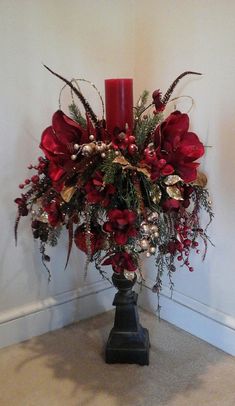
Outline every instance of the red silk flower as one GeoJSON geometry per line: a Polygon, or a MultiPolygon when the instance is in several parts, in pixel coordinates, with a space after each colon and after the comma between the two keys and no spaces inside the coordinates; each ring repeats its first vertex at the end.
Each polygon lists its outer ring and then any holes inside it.
{"type": "Polygon", "coordinates": [[[175,112],[171,113],[169,117],[160,124],[157,128],[154,135],[154,140],[156,148],[158,149],[162,159],[166,160],[167,164],[172,166],[185,182],[191,182],[195,180],[197,176],[196,168],[200,165],[196,162],[193,162],[204,155],[204,147],[195,133],[188,131],[189,127],[189,118],[187,114],[183,114],[177,110],[175,112]]]}
{"type": "Polygon", "coordinates": [[[86,196],[87,201],[91,204],[99,204],[103,207],[107,207],[110,203],[110,199],[111,199],[116,190],[115,186],[111,184],[105,184],[103,180],[103,176],[101,172],[97,171],[94,175],[93,178],[88,181],[85,186],[86,196]]]}
{"type": "Polygon", "coordinates": [[[132,211],[127,209],[121,210],[117,209],[113,209],[108,212],[109,221],[105,222],[103,227],[104,231],[109,232],[107,233],[112,233],[115,241],[119,245],[127,244],[126,243],[129,237],[135,237],[137,234],[137,230],[135,226],[136,218],[136,214],[132,211]]]}
{"type": "Polygon", "coordinates": [[[67,116],[60,110],[56,111],[52,118],[52,126],[46,128],[42,134],[40,146],[49,162],[49,175],[52,180],[56,181],[60,179],[66,171],[66,167],[67,165],[69,170],[73,163],[71,160],[71,156],[74,150],[73,146],[80,143],[83,135],[83,130],[78,123],[71,119],[67,116]]]}
{"type": "Polygon", "coordinates": [[[126,270],[130,272],[134,272],[138,269],[132,257],[129,253],[125,252],[121,252],[113,255],[106,259],[102,264],[103,265],[112,265],[113,271],[119,273],[123,271],[126,270]]]}

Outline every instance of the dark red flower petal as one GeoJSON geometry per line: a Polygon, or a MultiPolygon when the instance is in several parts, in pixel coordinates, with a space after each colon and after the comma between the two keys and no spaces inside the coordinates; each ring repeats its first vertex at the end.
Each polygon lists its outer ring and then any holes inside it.
{"type": "Polygon", "coordinates": [[[174,169],[172,165],[166,164],[161,170],[161,175],[166,176],[174,173],[175,170],[174,169]]]}
{"type": "Polygon", "coordinates": [[[115,241],[118,245],[122,245],[126,244],[127,240],[128,240],[128,236],[124,233],[120,232],[116,232],[114,235],[114,239],[115,241]]]}

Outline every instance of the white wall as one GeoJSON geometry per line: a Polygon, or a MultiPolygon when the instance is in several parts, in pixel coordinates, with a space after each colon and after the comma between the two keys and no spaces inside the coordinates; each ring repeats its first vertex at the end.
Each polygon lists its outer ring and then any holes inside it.
{"type": "MultiPolygon", "coordinates": [[[[83,269],[84,257],[74,249],[67,272],[63,270],[66,253],[66,235],[62,239],[51,264],[52,281],[48,286],[46,273],[41,265],[36,243],[31,238],[28,220],[23,220],[20,226],[18,249],[14,248],[13,231],[15,212],[13,200],[18,193],[17,184],[28,175],[26,166],[38,156],[38,145],[42,131],[50,122],[51,115],[58,107],[57,101],[61,83],[42,68],[42,61],[67,77],[81,76],[92,80],[103,93],[103,78],[127,76],[135,77],[135,97],[145,88],[152,90],[160,87],[164,91],[175,77],[184,70],[197,70],[205,73],[202,78],[186,78],[178,88],[178,94],[189,94],[195,99],[195,107],[190,114],[193,128],[207,145],[211,145],[203,161],[203,169],[207,173],[216,217],[209,232],[217,248],[209,248],[206,260],[202,265],[198,258],[194,259],[197,270],[192,274],[182,270],[175,275],[175,293],[173,302],[167,299],[168,291],[164,288],[162,300],[162,317],[209,341],[229,352],[234,353],[235,305],[234,287],[235,281],[233,254],[234,228],[234,149],[234,89],[235,3],[229,0],[223,2],[215,0],[145,0],[86,0],[39,0],[2,0],[0,4],[1,20],[0,30],[1,52],[1,85],[0,134],[1,138],[0,177],[1,196],[0,293],[0,345],[5,345],[68,323],[74,319],[87,316],[111,307],[113,290],[103,283],[92,266],[87,281],[83,282],[83,269]],[[107,288],[106,292],[95,295],[91,293],[107,288]]],[[[145,289],[140,300],[143,306],[155,310],[157,297],[145,289]]],[[[145,266],[148,287],[152,285],[156,273],[152,264],[149,260],[145,266]]],[[[65,107],[69,97],[68,93],[64,97],[65,107]]]]}
{"type": "MultiPolygon", "coordinates": [[[[167,300],[167,288],[163,290],[162,305],[162,317],[199,336],[227,351],[235,354],[235,297],[234,293],[235,279],[234,250],[235,210],[235,117],[234,113],[235,93],[235,2],[228,0],[223,2],[215,0],[169,0],[161,1],[149,0],[145,2],[137,1],[136,13],[137,11],[136,25],[137,33],[135,51],[135,77],[139,91],[144,88],[152,89],[161,88],[164,92],[175,77],[185,70],[195,70],[205,74],[200,78],[185,78],[174,95],[185,94],[194,97],[195,106],[190,115],[193,129],[202,139],[206,145],[210,145],[202,162],[202,168],[208,176],[215,217],[209,233],[217,248],[209,247],[207,257],[204,263],[200,263],[199,258],[193,258],[196,270],[191,274],[186,270],[180,270],[174,277],[175,287],[174,302],[167,300]]],[[[157,300],[147,290],[142,302],[147,308],[156,309],[157,300]]],[[[149,287],[155,276],[153,264],[149,261],[146,266],[149,287]]]]}
{"type": "MultiPolygon", "coordinates": [[[[27,164],[35,161],[40,153],[38,146],[43,129],[50,124],[51,115],[58,107],[58,97],[62,84],[41,66],[43,62],[68,78],[81,77],[92,80],[103,93],[104,87],[104,79],[119,76],[133,77],[133,29],[132,2],[103,0],[96,1],[64,0],[1,0],[0,5],[1,23],[0,27],[1,57],[1,85],[0,134],[1,138],[0,179],[1,200],[0,217],[1,230],[0,261],[0,346],[24,339],[62,325],[77,319],[111,308],[114,291],[109,284],[102,282],[98,272],[91,266],[87,280],[83,279],[84,256],[74,248],[68,269],[64,271],[67,239],[65,234],[58,247],[54,251],[53,260],[50,266],[52,274],[52,282],[48,285],[46,272],[41,264],[38,249],[31,236],[29,219],[22,219],[19,229],[18,248],[14,244],[13,229],[17,206],[12,202],[20,192],[17,185],[29,175],[27,164]],[[96,295],[92,293],[103,289],[108,291],[96,295]]],[[[65,109],[70,95],[68,91],[63,98],[65,109]]],[[[94,103],[100,113],[96,95],[94,103]]],[[[84,88],[84,91],[89,93],[89,88],[84,88]]]]}

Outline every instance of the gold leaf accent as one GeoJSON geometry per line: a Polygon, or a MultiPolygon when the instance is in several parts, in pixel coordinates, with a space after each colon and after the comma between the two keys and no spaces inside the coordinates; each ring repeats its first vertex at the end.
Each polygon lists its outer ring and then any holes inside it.
{"type": "Polygon", "coordinates": [[[169,196],[174,199],[177,200],[183,200],[183,198],[181,192],[177,186],[173,185],[174,186],[167,186],[166,190],[169,196]]]}
{"type": "Polygon", "coordinates": [[[143,173],[146,177],[150,178],[150,173],[146,166],[141,165],[139,166],[135,166],[131,165],[129,161],[127,160],[122,155],[117,157],[113,160],[113,163],[116,163],[121,165],[125,170],[128,169],[137,170],[135,171],[143,173]]]}
{"type": "Polygon", "coordinates": [[[180,181],[181,181],[183,180],[179,177],[181,176],[175,175],[171,175],[167,176],[164,180],[164,183],[167,185],[172,186],[170,185],[174,185],[180,181]]]}
{"type": "Polygon", "coordinates": [[[160,202],[162,194],[160,187],[158,185],[154,185],[154,186],[151,193],[151,197],[153,201],[155,204],[160,202]]]}
{"type": "Polygon", "coordinates": [[[115,163],[119,164],[123,166],[130,165],[130,163],[123,157],[125,156],[119,155],[121,156],[117,156],[113,161],[113,163],[115,163]]]}
{"type": "Polygon", "coordinates": [[[75,193],[76,187],[74,186],[67,187],[65,186],[60,193],[61,196],[63,200],[67,203],[70,201],[74,193],[75,193]]]}
{"type": "Polygon", "coordinates": [[[199,186],[203,188],[206,186],[207,182],[207,176],[202,172],[198,172],[197,175],[197,177],[195,181],[191,182],[192,185],[199,186]]]}
{"type": "Polygon", "coordinates": [[[143,173],[146,177],[150,178],[151,177],[150,173],[148,169],[144,167],[136,167],[136,170],[139,172],[143,173]]]}

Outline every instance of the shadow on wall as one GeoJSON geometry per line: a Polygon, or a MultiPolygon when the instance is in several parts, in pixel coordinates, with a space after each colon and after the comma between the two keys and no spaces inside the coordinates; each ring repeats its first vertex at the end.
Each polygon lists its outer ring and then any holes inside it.
{"type": "MultiPolygon", "coordinates": [[[[103,352],[108,335],[113,323],[113,312],[109,312],[100,316],[33,339],[14,348],[19,348],[20,354],[11,366],[17,375],[17,380],[14,384],[14,388],[19,387],[22,395],[26,395],[29,402],[36,390],[37,398],[45,396],[47,400],[54,404],[63,404],[85,406],[104,405],[120,406],[124,404],[136,406],[149,405],[159,405],[182,396],[189,398],[198,390],[204,386],[211,368],[214,364],[223,365],[223,361],[227,356],[213,347],[173,327],[162,321],[159,323],[154,316],[141,311],[141,320],[143,325],[149,329],[151,340],[150,366],[126,365],[107,365],[104,361],[103,352]],[[22,385],[28,375],[30,379],[30,385],[22,385]]],[[[212,391],[216,391],[212,375],[211,382],[212,391]]],[[[208,396],[212,396],[210,390],[208,396]]]]}

